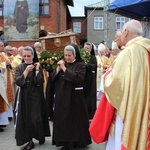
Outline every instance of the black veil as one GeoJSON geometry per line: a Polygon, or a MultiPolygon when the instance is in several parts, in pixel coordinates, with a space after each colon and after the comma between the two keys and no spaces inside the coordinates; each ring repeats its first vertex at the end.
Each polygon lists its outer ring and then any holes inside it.
{"type": "Polygon", "coordinates": [[[92,46],[90,54],[95,56],[94,45],[92,44],[90,45],[92,46]]]}
{"type": "Polygon", "coordinates": [[[82,60],[79,50],[78,46],[76,44],[70,43],[72,44],[68,44],[71,45],[73,47],[74,47],[76,55],[75,59],[77,60],[75,61],[82,62],[82,60]]]}

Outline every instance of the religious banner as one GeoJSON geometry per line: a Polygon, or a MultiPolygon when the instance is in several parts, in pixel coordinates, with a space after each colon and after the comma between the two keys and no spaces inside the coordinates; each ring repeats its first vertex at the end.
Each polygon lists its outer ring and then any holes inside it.
{"type": "Polygon", "coordinates": [[[4,3],[4,35],[5,41],[20,41],[33,40],[37,40],[39,37],[39,0],[5,0],[4,3]]]}

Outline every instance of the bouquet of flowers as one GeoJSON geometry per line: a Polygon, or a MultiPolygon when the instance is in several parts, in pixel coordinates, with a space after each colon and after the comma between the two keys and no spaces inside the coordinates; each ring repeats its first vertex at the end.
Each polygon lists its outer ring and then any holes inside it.
{"type": "Polygon", "coordinates": [[[88,63],[90,59],[90,55],[88,51],[86,49],[82,48],[81,50],[80,48],[80,54],[82,59],[85,64],[87,64],[88,63]]]}
{"type": "MultiPolygon", "coordinates": [[[[62,59],[64,58],[64,54],[63,51],[51,52],[46,51],[42,51],[40,54],[40,56],[39,61],[43,68],[44,68],[48,71],[50,72],[56,69],[57,65],[57,62],[62,59]]],[[[80,49],[80,54],[82,59],[85,64],[87,64],[89,62],[90,56],[90,55],[87,50],[83,49],[80,49]]]]}
{"type": "Polygon", "coordinates": [[[42,66],[44,68],[48,71],[52,71],[56,69],[57,65],[57,62],[62,59],[64,58],[63,51],[55,52],[42,51],[40,54],[40,58],[39,59],[40,63],[42,66]]]}

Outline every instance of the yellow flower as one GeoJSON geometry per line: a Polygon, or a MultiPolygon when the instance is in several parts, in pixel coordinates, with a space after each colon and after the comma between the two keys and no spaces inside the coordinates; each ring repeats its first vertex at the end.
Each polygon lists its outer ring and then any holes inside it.
{"type": "Polygon", "coordinates": [[[56,53],[53,52],[43,51],[40,53],[40,57],[39,60],[43,68],[44,68],[48,71],[54,71],[52,70],[56,69],[57,65],[57,62],[62,59],[63,59],[63,52],[62,51],[54,52],[56,53]]]}
{"type": "Polygon", "coordinates": [[[50,59],[50,63],[49,61],[50,65],[52,65],[54,64],[54,61],[50,59]]]}

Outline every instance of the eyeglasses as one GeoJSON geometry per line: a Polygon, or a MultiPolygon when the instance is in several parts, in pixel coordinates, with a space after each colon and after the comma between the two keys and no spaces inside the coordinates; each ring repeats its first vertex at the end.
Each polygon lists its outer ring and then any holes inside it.
{"type": "Polygon", "coordinates": [[[31,57],[31,55],[23,55],[23,57],[31,57]]]}

